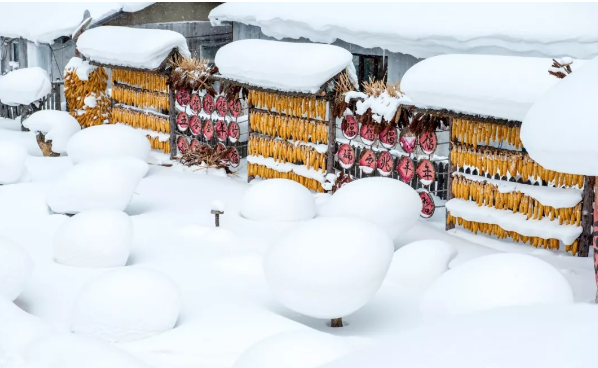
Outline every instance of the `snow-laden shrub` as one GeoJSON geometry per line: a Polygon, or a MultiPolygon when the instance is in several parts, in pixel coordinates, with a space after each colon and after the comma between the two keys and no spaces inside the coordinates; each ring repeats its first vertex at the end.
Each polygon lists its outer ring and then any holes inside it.
{"type": "Polygon", "coordinates": [[[71,319],[71,330],[77,333],[97,337],[112,342],[118,342],[138,340],[155,335],[173,328],[177,320],[180,309],[180,292],[178,287],[170,278],[155,270],[136,266],[115,269],[102,274],[87,283],[76,298],[71,319]]]}
{"type": "Polygon", "coordinates": [[[40,318],[27,313],[10,301],[0,297],[0,366],[2,366],[2,356],[9,358],[13,355],[18,355],[22,354],[25,347],[35,340],[49,333],[50,329],[40,318]]]}
{"type": "Polygon", "coordinates": [[[0,297],[12,301],[16,299],[22,292],[33,270],[33,263],[28,253],[18,245],[4,238],[0,237],[0,297]]]}
{"type": "Polygon", "coordinates": [[[389,269],[386,280],[395,284],[411,288],[416,288],[420,289],[426,287],[448,270],[448,266],[452,259],[456,258],[457,252],[454,246],[444,241],[427,239],[413,242],[402,247],[394,253],[393,260],[389,269]]]}
{"type": "Polygon", "coordinates": [[[398,180],[379,177],[371,177],[357,180],[344,185],[336,191],[334,195],[319,208],[318,215],[322,217],[353,216],[365,219],[381,226],[393,239],[414,225],[419,217],[422,205],[420,198],[417,192],[408,185],[398,180]]]}
{"type": "Polygon", "coordinates": [[[334,218],[319,218],[302,223],[269,247],[265,255],[264,266],[265,275],[269,286],[279,301],[288,308],[311,317],[327,319],[338,318],[351,314],[363,306],[375,295],[385,277],[393,255],[393,242],[381,228],[364,220],[353,218],[334,218]]]}
{"type": "Polygon", "coordinates": [[[54,241],[54,258],[56,262],[67,265],[86,267],[114,267],[125,266],[131,250],[133,238],[133,225],[128,215],[124,212],[111,210],[90,210],[79,213],[71,218],[66,220],[56,233],[54,241]]]}
{"type": "Polygon", "coordinates": [[[25,163],[27,156],[27,152],[25,148],[16,143],[8,141],[2,141],[0,144],[0,184],[12,184],[18,182],[26,171],[25,163]]]}
{"type": "Polygon", "coordinates": [[[312,330],[279,333],[268,337],[256,343],[242,353],[234,363],[233,368],[311,368],[320,367],[350,353],[354,349],[342,338],[312,330]]]}
{"type": "Polygon", "coordinates": [[[23,122],[23,126],[33,131],[40,132],[45,135],[46,142],[51,141],[52,146],[52,151],[59,154],[66,153],[66,148],[70,138],[81,129],[78,121],[68,113],[63,111],[49,110],[42,110],[33,114],[23,122]]]}
{"type": "Polygon", "coordinates": [[[523,306],[542,304],[567,304],[573,302],[573,294],[570,286],[565,278],[550,264],[532,256],[517,254],[505,254],[489,255],[477,258],[460,265],[448,271],[441,276],[431,285],[422,298],[421,307],[422,312],[426,318],[432,318],[465,314],[502,307],[523,306]]]}
{"type": "Polygon", "coordinates": [[[148,164],[136,158],[126,157],[95,160],[76,165],[55,181],[48,194],[47,203],[53,212],[60,213],[68,213],[72,214],[91,209],[107,209],[119,211],[123,211],[131,200],[138,184],[148,171],[148,164]]]}
{"type": "Polygon", "coordinates": [[[116,125],[110,124],[93,126],[80,131],[70,139],[66,148],[68,155],[74,163],[79,163],[102,158],[121,157],[132,157],[137,158],[143,161],[147,161],[151,148],[149,141],[143,133],[131,127],[120,124],[116,125]]]}
{"type": "Polygon", "coordinates": [[[299,221],[311,219],[315,217],[316,211],[315,198],[309,190],[300,184],[290,180],[284,179],[271,179],[258,182],[252,185],[245,193],[241,204],[241,215],[248,219],[258,221],[299,221]]]}

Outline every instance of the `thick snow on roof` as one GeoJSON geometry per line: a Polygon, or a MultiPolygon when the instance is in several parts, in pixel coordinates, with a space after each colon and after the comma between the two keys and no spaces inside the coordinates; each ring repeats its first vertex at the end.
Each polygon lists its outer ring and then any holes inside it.
{"type": "MultiPolygon", "coordinates": [[[[534,102],[546,91],[559,82],[559,79],[547,73],[552,65],[552,59],[538,58],[480,55],[442,55],[423,60],[408,70],[401,81],[401,89],[417,106],[438,109],[446,109],[458,112],[521,121],[534,102]]],[[[574,60],[572,66],[574,70],[583,65],[586,60],[574,60]]]]}
{"type": "Polygon", "coordinates": [[[172,50],[176,47],[183,56],[190,56],[185,37],[180,33],[168,30],[144,29],[110,26],[103,26],[85,31],[77,40],[77,47],[80,52],[91,60],[99,63],[145,69],[156,69],[162,64],[172,50]]]}
{"type": "Polygon", "coordinates": [[[294,43],[260,40],[241,40],[226,45],[219,49],[215,57],[215,63],[223,77],[256,86],[292,92],[315,93],[330,79],[347,68],[350,74],[356,74],[352,61],[352,53],[338,46],[304,43],[294,43]]]}
{"type": "Polygon", "coordinates": [[[523,122],[521,133],[521,139],[531,158],[547,169],[576,174],[594,176],[598,175],[598,147],[595,142],[598,135],[598,119],[595,109],[598,92],[598,59],[593,59],[581,68],[565,78],[538,99],[528,112],[523,122]]]}
{"type": "Polygon", "coordinates": [[[338,39],[367,48],[378,47],[394,52],[406,53],[421,58],[450,53],[465,53],[554,57],[570,56],[578,58],[590,58],[598,55],[598,23],[594,22],[598,14],[598,4],[564,3],[453,3],[377,3],[373,2],[351,3],[225,3],[212,10],[209,17],[215,25],[223,21],[233,21],[260,27],[264,34],[278,39],[303,37],[315,42],[332,43],[338,39]]]}
{"type": "Polygon", "coordinates": [[[0,101],[7,105],[27,105],[44,97],[50,93],[51,89],[51,83],[46,71],[38,67],[33,67],[15,70],[0,78],[0,101]]]}
{"type": "Polygon", "coordinates": [[[92,24],[120,11],[127,12],[136,12],[154,3],[152,2],[129,3],[125,2],[71,2],[67,3],[53,2],[32,4],[25,2],[0,3],[0,12],[3,16],[0,25],[0,36],[15,38],[21,37],[34,42],[53,44],[53,40],[62,36],[70,36],[83,19],[84,10],[89,10],[92,18],[92,24]]]}

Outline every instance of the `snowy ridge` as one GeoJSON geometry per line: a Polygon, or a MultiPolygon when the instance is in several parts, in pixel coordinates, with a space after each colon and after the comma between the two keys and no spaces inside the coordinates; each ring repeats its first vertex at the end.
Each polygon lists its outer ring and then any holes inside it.
{"type": "Polygon", "coordinates": [[[315,170],[311,168],[307,168],[306,165],[299,165],[288,163],[277,162],[272,158],[266,158],[262,156],[257,156],[247,155],[247,162],[253,164],[261,165],[280,172],[286,173],[292,171],[297,174],[307,178],[313,179],[323,184],[326,182],[325,175],[327,174],[315,170]]]}
{"type": "Polygon", "coordinates": [[[479,182],[485,182],[497,186],[499,193],[505,193],[520,192],[539,201],[542,205],[557,208],[571,208],[576,206],[582,199],[583,190],[572,188],[562,188],[543,186],[538,186],[501,180],[490,179],[476,175],[454,172],[452,176],[462,176],[467,179],[479,182]]]}
{"type": "Polygon", "coordinates": [[[559,225],[559,221],[551,221],[547,218],[536,220],[527,220],[525,215],[520,213],[514,213],[508,210],[502,210],[484,206],[480,207],[474,202],[456,198],[446,201],[446,207],[453,217],[460,217],[468,221],[495,224],[507,231],[514,231],[524,236],[535,237],[539,237],[547,239],[553,238],[561,241],[567,245],[572,244],[579,236],[582,232],[582,227],[573,225],[559,225]]]}

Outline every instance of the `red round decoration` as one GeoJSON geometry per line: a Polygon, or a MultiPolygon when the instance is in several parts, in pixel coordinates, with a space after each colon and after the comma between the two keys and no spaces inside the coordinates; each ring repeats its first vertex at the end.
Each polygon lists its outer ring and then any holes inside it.
{"type": "Polygon", "coordinates": [[[217,112],[221,117],[225,116],[228,110],[228,104],[226,98],[223,96],[219,96],[216,101],[216,108],[217,112]]]}
{"type": "Polygon", "coordinates": [[[381,144],[386,148],[390,149],[394,147],[396,145],[397,141],[397,132],[395,128],[390,124],[386,124],[381,132],[380,131],[379,137],[381,144]]]}
{"type": "Polygon", "coordinates": [[[399,138],[399,144],[403,150],[407,153],[412,153],[415,149],[417,139],[415,135],[408,129],[410,128],[406,128],[401,131],[399,138]]]}
{"type": "Polygon", "coordinates": [[[228,128],[225,121],[223,120],[218,120],[216,124],[216,135],[218,140],[222,142],[226,141],[226,139],[228,135],[228,128]]]}
{"type": "Polygon", "coordinates": [[[227,150],[226,146],[222,143],[218,143],[215,148],[215,150],[216,154],[220,154],[220,153],[225,151],[227,150]]]}
{"type": "Polygon", "coordinates": [[[240,114],[242,109],[241,102],[238,100],[230,100],[228,104],[228,108],[231,114],[234,118],[237,118],[240,114]]]}
{"type": "Polygon", "coordinates": [[[341,129],[344,136],[346,138],[350,140],[354,139],[357,136],[358,132],[358,124],[354,117],[351,115],[347,115],[349,116],[346,116],[341,125],[341,129]]]}
{"type": "Polygon", "coordinates": [[[201,111],[202,105],[201,99],[199,95],[195,93],[192,93],[190,101],[190,106],[194,113],[195,112],[197,114],[201,111]]]}
{"type": "Polygon", "coordinates": [[[383,176],[388,176],[392,173],[393,167],[393,159],[389,152],[385,151],[383,151],[379,156],[377,162],[377,168],[379,173],[383,176]]]}
{"type": "Polygon", "coordinates": [[[189,150],[192,152],[198,152],[200,147],[200,143],[197,139],[193,139],[192,138],[191,143],[189,146],[189,150]]]}
{"type": "Polygon", "coordinates": [[[437,137],[435,133],[436,132],[423,132],[418,138],[418,142],[423,152],[427,154],[431,154],[434,153],[437,147],[437,137]]]}
{"type": "Polygon", "coordinates": [[[203,108],[206,114],[211,115],[214,110],[214,104],[215,106],[214,99],[209,93],[206,93],[203,99],[203,108]]]}
{"type": "Polygon", "coordinates": [[[361,137],[363,143],[367,145],[371,145],[375,142],[376,138],[375,129],[375,125],[372,123],[368,124],[362,124],[360,129],[360,133],[361,137]]]}
{"type": "Polygon", "coordinates": [[[176,95],[176,99],[179,105],[183,107],[188,105],[190,101],[190,95],[189,91],[185,89],[181,89],[180,91],[179,89],[176,95]]]}
{"type": "Polygon", "coordinates": [[[233,143],[237,142],[239,140],[240,136],[240,128],[237,122],[233,121],[229,124],[228,129],[228,134],[229,140],[233,143]]]}
{"type": "Polygon", "coordinates": [[[355,154],[353,148],[348,144],[342,144],[339,148],[337,154],[338,154],[339,162],[342,168],[347,169],[351,168],[354,165],[355,161],[355,154]]]}
{"type": "Polygon", "coordinates": [[[359,161],[360,168],[367,174],[371,174],[376,168],[376,157],[373,151],[369,149],[366,149],[362,151],[359,161]]]}
{"type": "Polygon", "coordinates": [[[189,145],[187,139],[183,136],[179,136],[177,140],[177,146],[181,154],[186,154],[189,149],[189,145]]]}
{"type": "Polygon", "coordinates": [[[194,115],[192,115],[189,121],[189,126],[190,130],[193,135],[197,135],[201,133],[201,122],[198,116],[194,115]]]}
{"type": "Polygon", "coordinates": [[[422,208],[420,214],[420,216],[424,218],[428,218],[432,217],[435,211],[435,204],[433,199],[431,195],[428,191],[424,190],[423,190],[418,193],[422,202],[422,208]]]}
{"type": "Polygon", "coordinates": [[[228,160],[231,164],[232,167],[236,167],[239,165],[240,161],[240,157],[238,152],[235,147],[230,147],[229,149],[228,160]]]}
{"type": "Polygon", "coordinates": [[[187,129],[189,125],[189,120],[188,115],[184,112],[179,112],[177,119],[177,126],[180,132],[185,132],[187,129]]]}
{"type": "Polygon", "coordinates": [[[207,141],[211,140],[214,134],[214,127],[212,121],[208,119],[209,120],[205,120],[203,127],[203,133],[204,137],[207,141]]]}
{"type": "Polygon", "coordinates": [[[420,161],[419,160],[416,172],[422,184],[426,186],[430,185],[435,179],[435,169],[432,163],[428,159],[424,159],[420,161]]]}
{"type": "Polygon", "coordinates": [[[401,180],[406,183],[410,183],[412,180],[415,173],[415,167],[413,161],[407,156],[403,156],[399,161],[397,165],[397,171],[401,180]]]}

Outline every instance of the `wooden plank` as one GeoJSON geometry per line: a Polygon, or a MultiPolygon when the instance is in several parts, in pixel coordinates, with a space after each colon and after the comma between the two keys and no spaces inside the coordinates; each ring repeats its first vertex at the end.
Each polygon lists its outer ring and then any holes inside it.
{"type": "Polygon", "coordinates": [[[327,163],[327,174],[335,174],[334,163],[334,158],[336,151],[336,118],[333,113],[334,109],[334,101],[330,99],[328,109],[329,118],[328,131],[328,140],[327,163]]]}
{"type": "MultiPolygon", "coordinates": [[[[449,139],[449,156],[447,178],[447,187],[446,200],[454,199],[453,198],[452,188],[453,174],[456,168],[452,163],[450,159],[450,154],[453,148],[453,144],[451,140],[450,140],[453,122],[453,118],[449,116],[449,129],[448,133],[449,139]]],[[[447,209],[445,219],[445,230],[447,231],[452,229],[456,226],[453,224],[448,225],[447,221],[448,217],[448,211],[447,209]]]]}
{"type": "MultiPolygon", "coordinates": [[[[249,141],[251,140],[252,130],[250,122],[252,109],[253,107],[250,103],[248,99],[247,101],[247,119],[248,129],[248,133],[247,150],[248,150],[249,141]]],[[[248,183],[252,181],[255,177],[254,176],[250,176],[248,175],[247,181],[248,183]]],[[[247,155],[249,155],[249,152],[247,151],[247,155]]],[[[246,164],[249,165],[249,163],[246,164]]]]}
{"type": "Polygon", "coordinates": [[[593,212],[595,177],[591,176],[586,176],[584,179],[584,186],[582,200],[582,222],[581,220],[582,233],[579,239],[578,257],[587,257],[589,254],[590,245],[592,244],[593,236],[593,212]]]}
{"type": "Polygon", "coordinates": [[[170,131],[170,158],[172,161],[176,155],[176,115],[175,100],[174,91],[169,85],[169,109],[170,131]]]}

